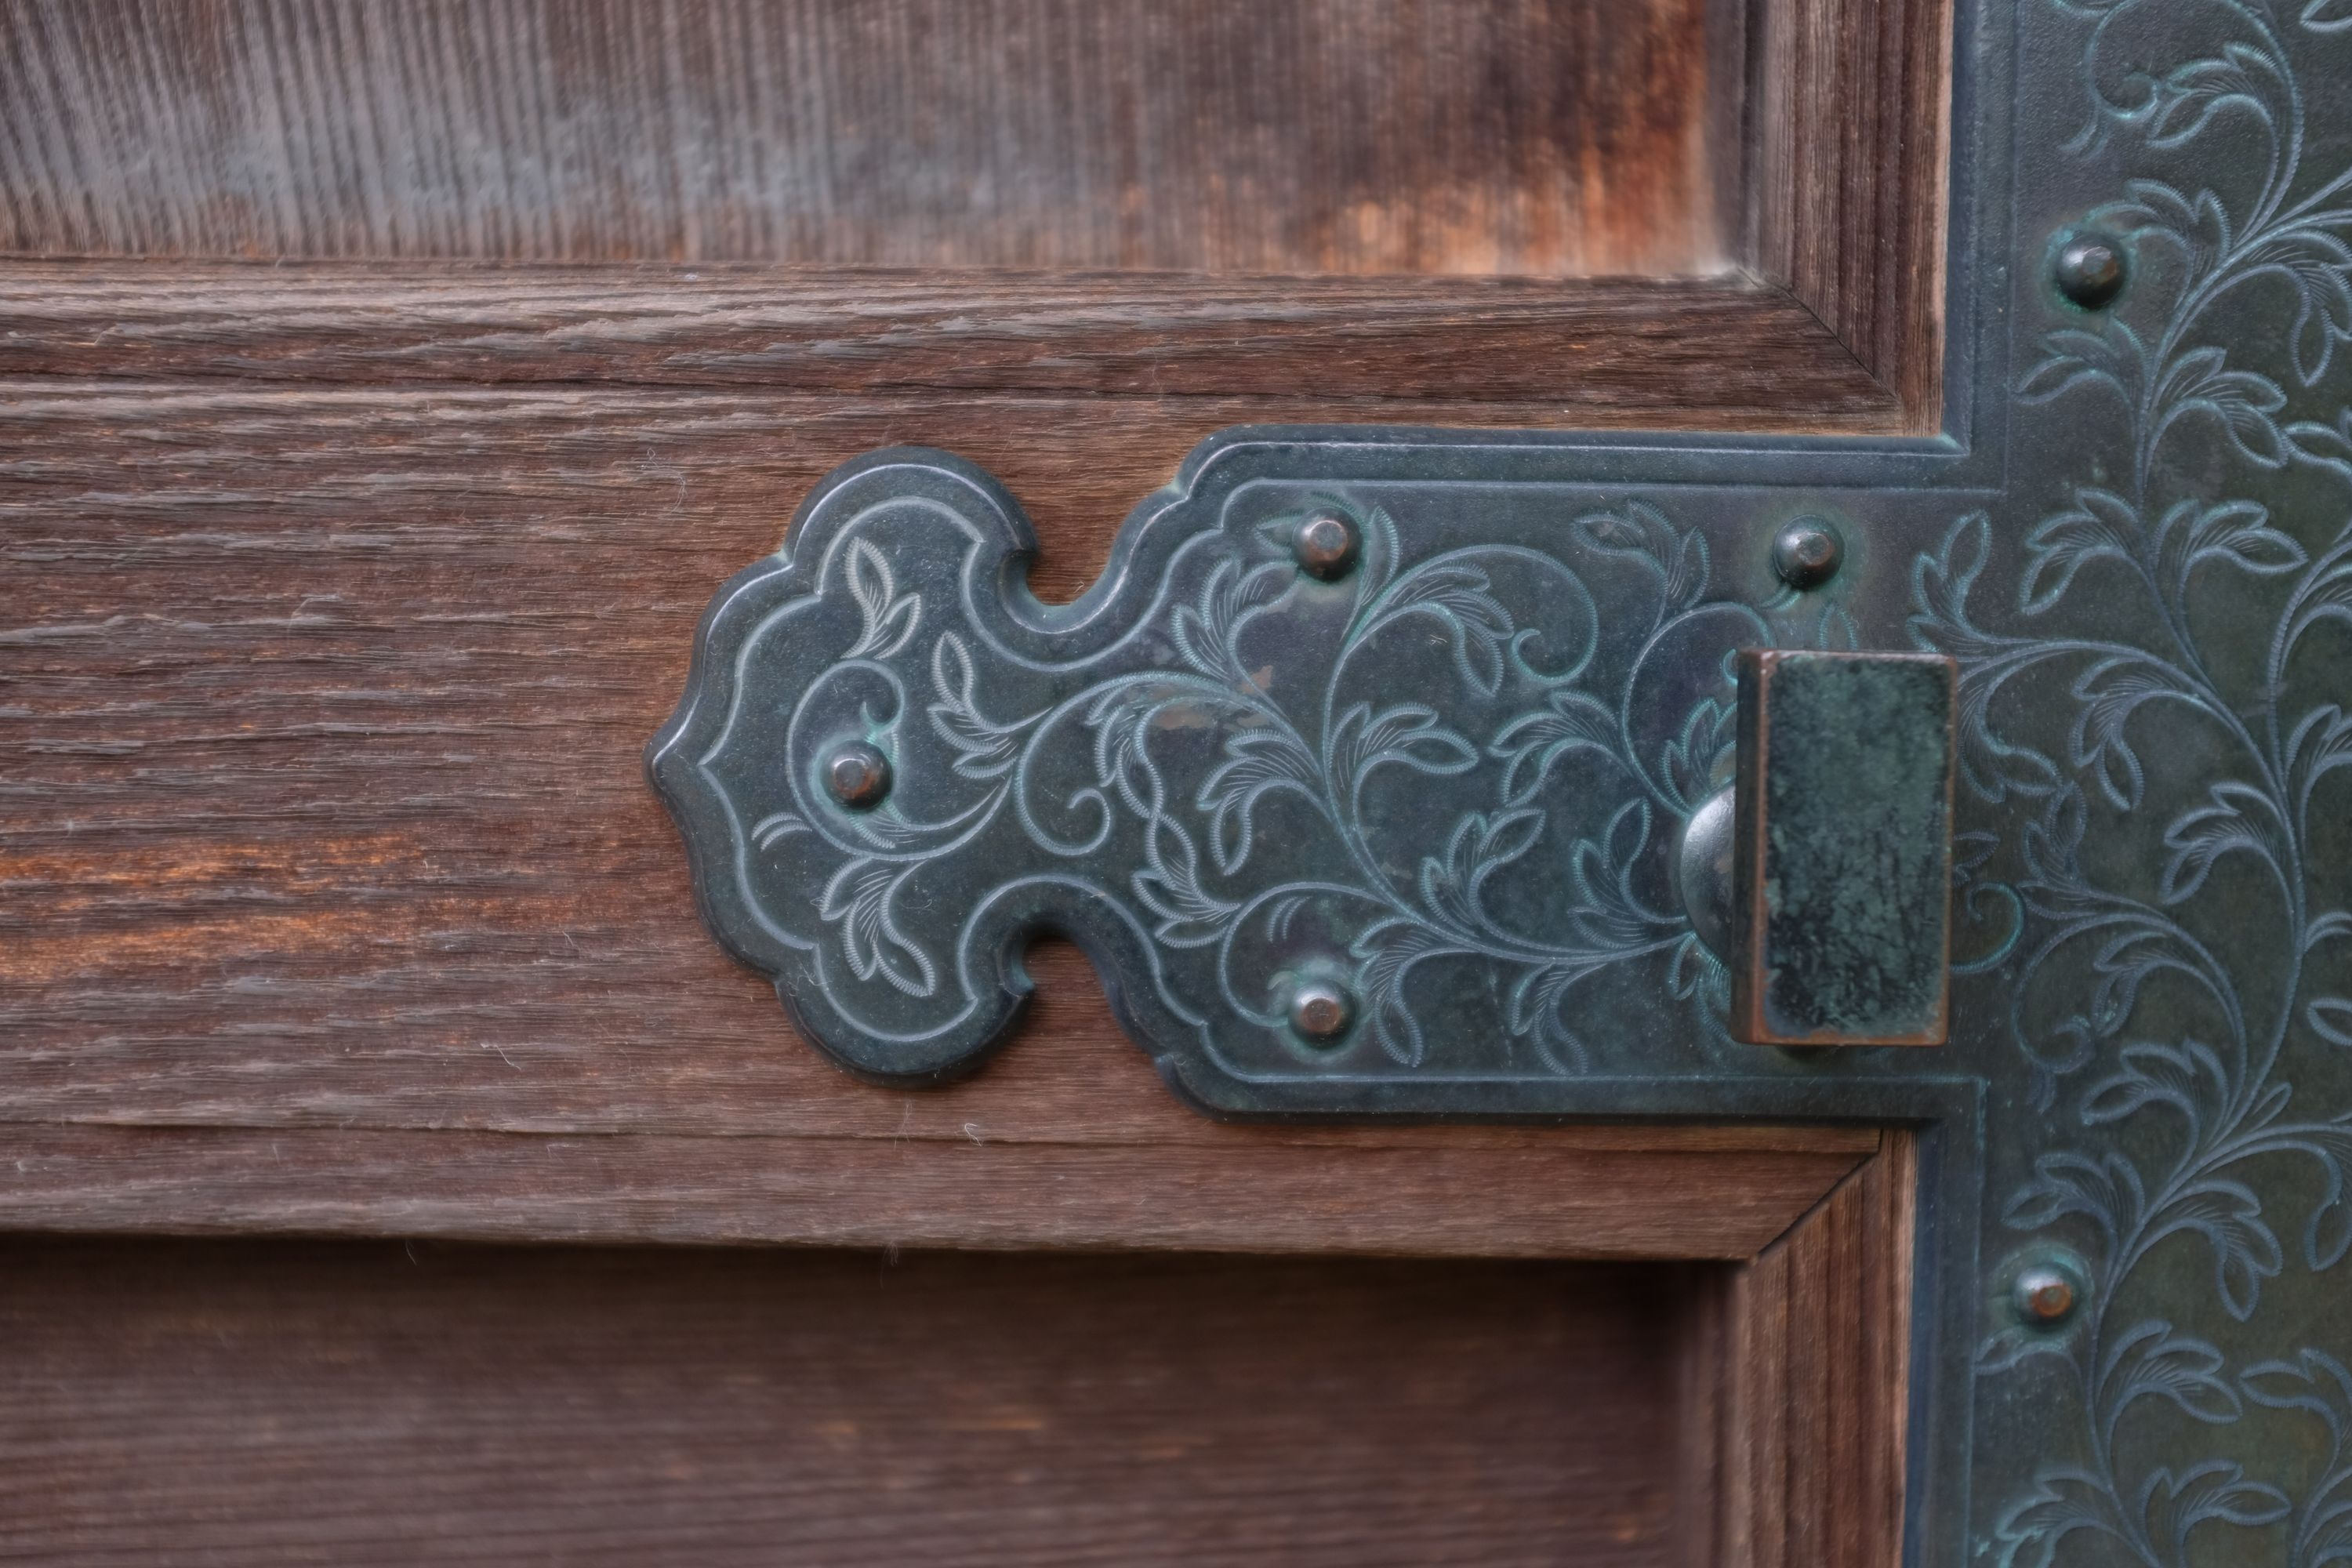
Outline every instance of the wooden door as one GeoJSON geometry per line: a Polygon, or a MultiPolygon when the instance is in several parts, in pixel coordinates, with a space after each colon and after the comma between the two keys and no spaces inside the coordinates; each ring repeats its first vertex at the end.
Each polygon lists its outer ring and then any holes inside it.
{"type": "Polygon", "coordinates": [[[1895,1121],[1219,1124],[1176,1104],[1119,1030],[1076,949],[1045,940],[1027,955],[1038,998],[1014,1047],[956,1087],[911,1092],[854,1082],[793,1037],[765,985],[711,943],[639,753],[684,685],[694,620],[715,585],[777,544],[801,496],[845,458],[892,443],[950,447],[1004,479],[1040,530],[1030,586],[1067,600],[1102,570],[1118,521],[1220,427],[1334,423],[1896,437],[1942,431],[1951,16],[1937,0],[719,0],[692,4],[9,4],[0,21],[0,534],[12,605],[0,641],[0,1219],[16,1234],[0,1273],[0,1555],[60,1562],[1890,1564],[1903,1542],[1919,1140],[1895,1121]]]}

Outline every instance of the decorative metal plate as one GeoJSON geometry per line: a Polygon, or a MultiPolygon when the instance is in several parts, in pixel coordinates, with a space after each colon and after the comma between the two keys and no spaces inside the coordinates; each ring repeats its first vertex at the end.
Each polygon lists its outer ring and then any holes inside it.
{"type": "Polygon", "coordinates": [[[1922,441],[1648,441],[1409,430],[1241,430],[1213,438],[1126,524],[1108,576],[1078,605],[1049,611],[1020,586],[1026,524],[985,475],[940,454],[883,453],[837,473],[807,502],[783,552],[730,584],[708,616],[687,698],[652,756],[720,939],[769,973],[804,1031],[861,1071],[901,1079],[955,1072],[998,1037],[1018,1004],[1023,933],[1051,922],[1087,942],[1129,1026],[1194,1099],[1231,1112],[1807,1116],[1920,1124],[1927,1149],[1910,1486],[1912,1561],[2008,1567],[2352,1563],[2352,0],[1994,0],[1959,6],[1947,435],[1922,441]],[[1737,647],[1917,648],[1960,660],[1950,1045],[1938,1050],[1773,1051],[1728,1038],[1727,980],[1667,884],[1675,836],[1727,774],[1737,647]],[[1835,522],[1849,557],[1828,584],[1797,594],[1769,569],[1775,531],[1804,514],[1835,522]],[[1358,530],[1360,559],[1329,581],[1299,567],[1299,523],[1329,512],[1358,530]],[[823,768],[854,742],[888,770],[881,804],[844,810],[823,768]],[[1328,1036],[1289,1016],[1303,980],[1330,981],[1355,1007],[1328,1036]]]}

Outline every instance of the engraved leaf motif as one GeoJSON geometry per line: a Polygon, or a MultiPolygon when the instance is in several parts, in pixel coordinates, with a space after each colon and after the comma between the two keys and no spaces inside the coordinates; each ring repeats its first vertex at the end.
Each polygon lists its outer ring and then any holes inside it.
{"type": "Polygon", "coordinates": [[[1206,776],[1195,797],[1195,805],[1211,814],[1209,844],[1219,870],[1231,875],[1247,860],[1254,839],[1255,807],[1265,795],[1290,789],[1310,800],[1319,799],[1320,780],[1314,761],[1286,731],[1270,727],[1235,729],[1224,742],[1225,761],[1206,776]]]}
{"type": "Polygon", "coordinates": [[[1401,1066],[1416,1066],[1423,1060],[1427,1047],[1423,1033],[1404,996],[1405,983],[1412,967],[1428,957],[1456,950],[1420,921],[1393,916],[1371,925],[1351,943],[1351,952],[1360,961],[1356,982],[1366,999],[1374,1035],[1385,1053],[1401,1066]]]}
{"type": "Polygon", "coordinates": [[[2285,427],[2285,434],[2296,457],[2305,462],[2333,468],[2352,478],[2352,405],[2339,412],[2334,426],[2310,421],[2294,422],[2285,427]]]}
{"type": "Polygon", "coordinates": [[[1352,704],[1335,725],[1329,748],[1334,776],[1347,781],[1351,802],[1359,795],[1370,774],[1382,766],[1395,764],[1436,776],[1463,773],[1476,764],[1478,753],[1466,739],[1438,722],[1434,710],[1419,703],[1400,704],[1375,715],[1368,703],[1352,704]]]}
{"type": "Polygon", "coordinates": [[[2149,130],[2150,142],[2157,147],[2176,146],[2199,135],[2221,110],[2236,104],[2268,118],[2267,93],[2279,86],[2275,65],[2264,52],[2235,42],[2225,47],[2220,55],[2189,61],[2168,73],[2162,82],[2149,130]]]}
{"type": "Polygon", "coordinates": [[[1621,948],[1640,942],[1664,921],[1643,905],[1633,889],[1633,879],[1648,842],[1652,820],[1648,802],[1637,797],[1617,809],[1599,840],[1586,839],[1576,844],[1570,859],[1570,881],[1575,896],[1569,911],[1569,921],[1582,941],[1597,949],[1621,948]]]}
{"type": "Polygon", "coordinates": [[[2273,273],[2285,279],[2295,292],[2296,314],[2287,334],[2295,370],[2303,386],[2315,386],[2326,374],[2337,339],[2352,338],[2352,247],[2324,230],[2302,229],[2264,243],[2261,266],[2253,270],[2273,273]]]}
{"type": "Polygon", "coordinates": [[[2207,507],[2183,501],[2171,510],[2159,526],[2161,558],[2173,564],[2177,580],[2183,584],[2200,563],[2211,562],[2231,565],[2256,575],[2272,575],[2291,571],[2306,563],[2308,556],[2297,540],[2269,525],[2268,508],[2249,500],[2231,500],[2207,507]]]}
{"type": "Polygon", "coordinates": [[[997,725],[980,712],[975,697],[975,674],[970,656],[960,636],[951,632],[942,634],[932,649],[931,679],[940,698],[926,710],[936,732],[960,753],[951,765],[956,773],[969,778],[992,778],[1010,769],[1020,757],[1020,739],[1034,721],[997,725]]]}
{"type": "Polygon", "coordinates": [[[2309,0],[2299,15],[2302,25],[2314,32],[2331,33],[2352,29],[2352,0],[2309,0]]]}
{"type": "Polygon", "coordinates": [[[2285,746],[2289,776],[2294,784],[2295,797],[2307,806],[2313,789],[2325,775],[2352,766],[2352,718],[2336,704],[2324,704],[2313,710],[2298,721],[2285,746]]]}
{"type": "Polygon", "coordinates": [[[2320,996],[2312,1000],[2305,1008],[2305,1019],[2312,1030],[2332,1045],[2352,1047],[2352,1001],[2334,996],[2320,996]]]}
{"type": "Polygon", "coordinates": [[[887,658],[903,649],[918,629],[922,607],[919,595],[897,595],[894,574],[884,553],[867,540],[857,539],[850,546],[847,574],[851,593],[859,609],[863,628],[860,636],[842,656],[845,659],[865,658],[887,658]]]}
{"type": "Polygon", "coordinates": [[[1568,1028],[1560,1016],[1559,1004],[1575,983],[1596,971],[1598,964],[1556,963],[1528,967],[1514,985],[1508,999],[1507,1026],[1513,1036],[1532,1038],[1544,1060],[1556,1071],[1577,1070],[1588,1066],[1589,1057],[1581,1039],[1568,1028]]]}
{"type": "Polygon", "coordinates": [[[1227,560],[1217,567],[1203,588],[1198,607],[1179,607],[1172,620],[1172,635],[1184,659],[1198,672],[1240,685],[1250,681],[1234,647],[1236,637],[1250,613],[1272,602],[1296,580],[1288,563],[1269,561],[1244,574],[1234,561],[1227,560]]]}
{"type": "Polygon", "coordinates": [[[2165,1399],[2208,1425],[2237,1420],[2243,1408],[2238,1394],[2222,1375],[2226,1363],[2219,1350],[2208,1342],[2176,1331],[2168,1321],[2147,1320],[2119,1335],[2105,1358],[2104,1381],[2109,1385],[2108,1419],[2112,1426],[2134,1402],[2151,1397],[2165,1399]]]}
{"type": "Polygon", "coordinates": [[[2235,1180],[2210,1177],[2189,1185],[2167,1205],[2150,1231],[2149,1241],[2183,1231],[2200,1235],[2211,1249],[2216,1287],[2231,1314],[2241,1321],[2250,1317],[2258,1300],[2263,1281],[2279,1274],[2284,1258],[2276,1237],[2263,1219],[2260,1201],[2252,1190],[2235,1180]]]}
{"type": "Polygon", "coordinates": [[[2089,667],[2073,684],[2070,691],[2079,703],[2069,747],[2070,762],[2076,770],[2095,769],[2103,793],[2116,807],[2129,809],[2139,805],[2145,782],[2144,769],[2126,735],[2128,721],[2148,700],[2184,696],[2162,667],[2137,658],[2120,656],[2104,659],[2089,667]]]}
{"type": "Polygon", "coordinates": [[[1200,881],[1198,858],[1190,837],[1171,816],[1155,813],[1148,822],[1144,848],[1146,866],[1131,875],[1129,884],[1137,900],[1159,919],[1153,933],[1157,939],[1173,947],[1200,947],[1222,939],[1240,906],[1208,893],[1200,881]]]}
{"type": "Polygon", "coordinates": [[[2068,1151],[2054,1151],[2037,1156],[2033,1175],[2012,1198],[2004,1215],[2006,1223],[2017,1229],[2039,1229],[2070,1215],[2087,1219],[2112,1241],[2120,1229],[2135,1227],[2146,1205],[2145,1190],[2137,1168],[2113,1152],[2096,1159],[2068,1151]]]}
{"type": "MultiPolygon", "coordinates": [[[[2315,1271],[2334,1268],[2352,1248],[2352,1120],[2339,1118],[2336,1121],[2288,1141],[2286,1145],[2315,1157],[2322,1172],[2323,1192],[2306,1225],[2304,1240],[2305,1261],[2315,1271]]],[[[2337,999],[2325,998],[2341,1010],[2346,1022],[2352,1023],[2352,1009],[2337,999]]],[[[2352,1036],[2333,1043],[2352,1043],[2352,1036]]]]}
{"type": "Polygon", "coordinates": [[[2074,1469],[2048,1469],[2038,1475],[2031,1487],[2004,1510],[1995,1527],[1995,1539],[2000,1543],[2000,1568],[2053,1568],[2060,1545],[2070,1536],[2085,1531],[2120,1540],[2126,1534],[2105,1484],[2097,1477],[2074,1469]]]}
{"type": "Polygon", "coordinates": [[[2228,248],[2232,228],[2221,202],[2210,189],[2200,190],[2193,199],[2164,181],[2137,177],[2125,183],[2128,199],[2104,205],[2094,216],[2094,223],[2124,237],[2161,237],[2179,246],[2193,267],[2200,270],[2228,248]]]}
{"type": "Polygon", "coordinates": [[[2045,404],[2082,384],[2103,384],[2126,393],[2137,385],[2143,374],[2144,349],[2127,326],[2116,321],[2103,333],[2073,327],[2048,332],[2042,341],[2042,356],[2020,377],[2015,389],[2020,400],[2029,404],[2045,404]]]}
{"type": "Polygon", "coordinates": [[[2285,405],[2285,395],[2272,379],[2252,371],[2228,369],[2222,350],[2209,345],[2181,355],[2164,376],[2159,392],[2168,411],[2162,423],[2168,425],[2182,413],[2202,413],[2218,421],[2233,447],[2262,468],[2276,468],[2289,459],[2284,437],[2273,416],[2285,405]]]}
{"type": "Polygon", "coordinates": [[[2207,805],[2184,813],[2165,831],[2164,843],[2172,852],[2164,868],[2159,892],[2165,904],[2178,904],[2194,894],[2204,883],[2217,860],[2230,852],[2243,850],[2258,854],[2275,867],[2279,859],[2269,832],[2270,801],[2258,788],[2233,780],[2210,786],[2207,805]]]}
{"type": "Polygon", "coordinates": [[[1703,698],[1694,708],[1678,737],[1663,748],[1661,771],[1670,794],[1686,813],[1694,809],[1714,793],[1716,765],[1735,743],[1737,713],[1735,704],[1703,698]]]}
{"type": "Polygon", "coordinates": [[[2294,1362],[2273,1360],[2248,1365],[2241,1374],[2241,1384],[2248,1396],[2270,1408],[2300,1408],[2319,1415],[2337,1437],[2352,1433],[2352,1371],[2328,1353],[2312,1347],[2299,1352],[2294,1362]]]}
{"type": "Polygon", "coordinates": [[[2120,1054],[2120,1070],[2093,1086],[2084,1098],[2081,1114],[2087,1124],[2116,1121],[2149,1105],[2168,1105],[2184,1116],[2193,1134],[2200,1126],[2209,1085],[2216,1100],[2228,1093],[2227,1073],[2218,1055],[2202,1044],[2191,1039],[2178,1047],[2151,1043],[2127,1045],[2120,1054]]]}
{"type": "Polygon", "coordinates": [[[1591,546],[1605,553],[1639,559],[1660,581],[1665,609],[1675,612],[1689,607],[1706,593],[1709,576],[1709,556],[1704,537],[1696,530],[1683,534],[1657,509],[1634,500],[1620,510],[1587,513],[1578,518],[1574,526],[1591,546]]]}
{"type": "Polygon", "coordinates": [[[2326,941],[2352,937],[2352,911],[2332,910],[2320,915],[2308,923],[2300,946],[2306,952],[2326,941]]]}
{"type": "Polygon", "coordinates": [[[2141,1489],[2142,1510],[2150,1537],[2170,1542],[2173,1562],[2184,1560],[2190,1533],[2200,1525],[2217,1522],[2244,1527],[2260,1527],[2284,1518],[2293,1509],[2290,1501],[2275,1486],[2247,1480],[2240,1465],[2216,1460],[2196,1466],[2178,1478],[2168,1467],[2152,1471],[2141,1489]]]}
{"type": "Polygon", "coordinates": [[[1990,518],[1980,510],[1956,519],[1933,554],[1922,554],[1911,569],[1915,609],[1906,623],[1916,646],[1927,650],[1949,653],[1965,658],[1990,654],[2006,646],[2005,639],[1984,632],[1974,624],[1968,612],[1968,597],[1985,567],[1989,550],[1990,518]]]}
{"type": "Polygon", "coordinates": [[[915,869],[861,857],[846,861],[831,878],[820,900],[820,918],[837,926],[851,970],[861,980],[871,980],[878,974],[901,992],[919,998],[933,994],[937,975],[929,959],[900,931],[890,906],[898,889],[915,869]]]}
{"type": "Polygon", "coordinates": [[[1419,886],[1425,902],[1460,926],[1492,928],[1482,903],[1483,885],[1492,875],[1526,854],[1541,834],[1546,816],[1539,810],[1519,809],[1490,816],[1474,812],[1457,825],[1442,857],[1425,857],[1419,873],[1419,886]]]}
{"type": "Polygon", "coordinates": [[[1378,614],[1360,635],[1415,616],[1435,617],[1450,641],[1456,665],[1467,683],[1483,694],[1491,695],[1499,688],[1503,671],[1503,652],[1516,630],[1511,617],[1491,593],[1491,580],[1484,570],[1467,562],[1437,562],[1418,569],[1402,580],[1382,602],[1378,614]]]}
{"type": "Polygon", "coordinates": [[[814,831],[806,821],[796,813],[787,811],[772,814],[757,822],[750,831],[754,845],[763,852],[785,838],[798,833],[814,831]]]}
{"type": "Polygon", "coordinates": [[[2299,583],[2287,605],[2284,627],[2280,642],[2281,655],[2294,648],[2312,629],[2328,621],[2341,621],[2352,626],[2352,550],[2341,545],[2299,583]]]}
{"type": "Polygon", "coordinates": [[[1972,1359],[1972,1369],[1977,1375],[1983,1376],[2007,1372],[2035,1357],[2067,1360],[2066,1343],[2044,1331],[2012,1323],[1994,1332],[1979,1342],[1972,1359]]]}
{"type": "Polygon", "coordinates": [[[2105,489],[2079,486],[2074,492],[2074,508],[2042,520],[2028,534],[2025,542],[2028,561],[2019,584],[2019,608],[2031,616],[2048,611],[2063,596],[2083,565],[2102,558],[2133,562],[2142,530],[2136,510],[2123,498],[2105,489]]]}
{"type": "Polygon", "coordinates": [[[1584,694],[1562,689],[1549,694],[1547,707],[1521,716],[1507,724],[1489,743],[1488,754],[1507,762],[1503,784],[1504,800],[1510,805],[1522,805],[1537,794],[1554,763],[1571,751],[1586,749],[1614,756],[1618,749],[1617,718],[1597,700],[1584,694]]]}

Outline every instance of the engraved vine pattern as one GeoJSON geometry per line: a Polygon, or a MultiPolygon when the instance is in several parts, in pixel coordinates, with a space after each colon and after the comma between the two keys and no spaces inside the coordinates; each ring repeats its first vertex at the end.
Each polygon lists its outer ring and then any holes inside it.
{"type": "Polygon", "coordinates": [[[1575,987],[1610,967],[1654,958],[1667,992],[1718,1033],[1727,978],[1672,894],[1665,870],[1673,834],[1730,775],[1734,702],[1727,656],[1734,647],[1798,640],[1851,647],[1855,631],[1843,610],[1784,601],[1759,608],[1710,597],[1707,541],[1638,499],[1575,514],[1569,523],[1587,559],[1616,571],[1606,637],[1587,577],[1556,555],[1506,542],[1470,543],[1409,560],[1388,510],[1325,499],[1360,531],[1361,563],[1337,585],[1318,585],[1298,568],[1289,542],[1302,514],[1288,511],[1233,533],[1204,533],[1175,553],[1165,646],[1108,673],[1090,663],[1076,689],[1026,712],[993,708],[966,630],[940,629],[924,650],[914,639],[929,622],[920,593],[902,594],[880,550],[852,537],[841,567],[857,629],[824,679],[866,672],[895,694],[865,732],[891,756],[908,749],[907,723],[944,747],[968,795],[940,819],[920,823],[893,809],[852,816],[802,799],[751,827],[759,851],[801,854],[796,836],[817,832],[845,855],[816,902],[852,974],[920,999],[940,991],[949,970],[898,913],[928,858],[1011,815],[1030,856],[1081,863],[1082,875],[1121,825],[1136,834],[1136,869],[1118,889],[1161,950],[1209,953],[1219,1006],[1251,1026],[1285,1030],[1278,976],[1319,965],[1343,973],[1361,1009],[1361,1026],[1397,1068],[1420,1068],[1433,1050],[1412,994],[1425,972],[1449,963],[1477,966],[1503,995],[1504,1023],[1535,1071],[1567,1075],[1590,1066],[1570,1018],[1575,987]],[[1694,637],[1712,647],[1712,683],[1652,745],[1633,690],[1649,664],[1686,658],[1694,637]],[[1375,798],[1394,779],[1457,781],[1469,805],[1432,844],[1404,843],[1375,798]],[[1441,649],[1454,686],[1442,709],[1494,714],[1482,728],[1441,717],[1441,703],[1382,694],[1399,667],[1390,647],[1413,637],[1441,649]],[[1271,687],[1265,672],[1276,657],[1313,670],[1304,684],[1271,687]],[[1256,867],[1279,801],[1283,868],[1256,867]],[[1496,586],[1505,575],[1542,589],[1518,611],[1496,586]],[[1502,894],[1516,871],[1544,890],[1537,903],[1502,894]],[[1597,761],[1608,779],[1559,777],[1578,757],[1597,761]]]}
{"type": "Polygon", "coordinates": [[[2078,1462],[2044,1462],[1999,1507],[1990,1542],[2003,1568],[2109,1561],[2175,1568],[2190,1561],[2241,1562],[2283,1540],[2285,1568],[2352,1563],[2352,1372],[2324,1348],[2234,1360],[2173,1287],[2158,1317],[2137,1284],[2190,1246],[2206,1255],[2213,1301],[2231,1322],[2251,1320],[2290,1255],[2253,1174],[2301,1161],[2313,1194],[2293,1261],[2315,1273],[2336,1268],[2352,1247],[2352,1113],[2325,1114],[2286,1076],[2299,1052],[2352,1048],[2352,1000],[2325,988],[2320,954],[2352,937],[2342,871],[2319,858],[2314,837],[2345,802],[2323,783],[2352,763],[2352,719],[2326,681],[2352,621],[2352,413],[2341,395],[2352,338],[2352,171],[2308,168],[2313,104],[2293,61],[2305,48],[2337,100],[2352,62],[2352,5],[2315,0],[2284,16],[2256,0],[2168,10],[2151,0],[2057,4],[2084,28],[2088,124],[2070,153],[2122,151],[2139,172],[2083,222],[2126,242],[2134,282],[2114,312],[2047,332],[2015,384],[2018,401],[2120,424],[2128,442],[2026,531],[2013,600],[2002,603],[1983,574],[1992,545],[1986,515],[1966,516],[1915,570],[1915,639],[1961,658],[1964,787],[1982,803],[2029,802],[2016,891],[2031,918],[2011,1003],[2011,1030],[2028,1056],[2032,1106],[2073,1119],[2000,1209],[2006,1226],[2078,1247],[2088,1289],[2083,1321],[2064,1331],[2010,1325],[1979,1346],[1979,1374],[2019,1378],[2055,1363],[2083,1425],[2078,1462]],[[2160,1409],[2213,1427],[2239,1422],[2252,1405],[2311,1424],[2260,1449],[2262,1460],[2324,1445],[2299,1492],[2228,1447],[2185,1465],[2131,1436],[2160,1409]],[[2260,605],[2270,633],[2249,668],[2208,640],[2206,601],[2260,605]],[[2159,825],[2141,823],[2169,754],[2191,758],[2197,794],[2159,825]],[[2016,693],[2031,680],[2067,699],[2062,742],[2016,693]],[[2261,476],[2280,476],[2302,501],[2288,517],[2244,491],[2261,476]]]}

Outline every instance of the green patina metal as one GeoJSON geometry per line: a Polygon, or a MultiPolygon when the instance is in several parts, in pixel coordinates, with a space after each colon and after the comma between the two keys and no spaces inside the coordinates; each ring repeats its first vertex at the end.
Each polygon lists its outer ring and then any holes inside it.
{"type": "Polygon", "coordinates": [[[1762,819],[1738,828],[1735,909],[1762,924],[1751,973],[1735,973],[1734,1016],[1740,1016],[1748,983],[1760,992],[1760,1040],[1787,1043],[1937,1043],[1944,1037],[1949,922],[1953,669],[1943,658],[1794,653],[1741,658],[1742,731],[1758,739],[1741,756],[1741,806],[1762,819]]]}

